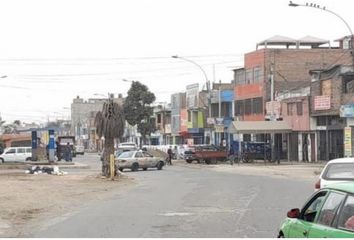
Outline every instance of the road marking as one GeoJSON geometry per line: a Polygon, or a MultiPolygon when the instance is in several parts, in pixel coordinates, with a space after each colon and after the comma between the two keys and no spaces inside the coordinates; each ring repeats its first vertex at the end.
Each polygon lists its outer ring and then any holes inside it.
{"type": "Polygon", "coordinates": [[[167,213],[158,214],[161,216],[171,217],[176,216],[186,216],[193,215],[193,213],[181,212],[171,212],[167,213]]]}

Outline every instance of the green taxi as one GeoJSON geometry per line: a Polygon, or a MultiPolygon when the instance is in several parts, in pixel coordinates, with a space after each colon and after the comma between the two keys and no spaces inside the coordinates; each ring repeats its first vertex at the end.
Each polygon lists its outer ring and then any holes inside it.
{"type": "Polygon", "coordinates": [[[297,208],[291,210],[287,213],[287,217],[282,224],[279,233],[278,237],[282,238],[286,237],[295,238],[354,238],[354,182],[345,183],[333,184],[314,193],[305,204],[301,210],[297,208]]]}

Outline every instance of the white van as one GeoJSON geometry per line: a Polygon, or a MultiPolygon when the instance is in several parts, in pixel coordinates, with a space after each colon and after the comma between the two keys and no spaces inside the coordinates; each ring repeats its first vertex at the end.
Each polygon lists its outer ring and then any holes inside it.
{"type": "Polygon", "coordinates": [[[0,162],[4,163],[5,162],[15,162],[13,161],[19,162],[30,161],[32,157],[32,151],[31,147],[8,147],[10,148],[6,148],[2,154],[0,156],[0,162]]]}

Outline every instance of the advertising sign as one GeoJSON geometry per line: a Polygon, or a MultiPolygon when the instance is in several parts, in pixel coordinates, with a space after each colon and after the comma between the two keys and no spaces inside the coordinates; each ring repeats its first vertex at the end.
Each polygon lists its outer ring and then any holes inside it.
{"type": "Polygon", "coordinates": [[[342,105],[340,108],[340,117],[343,117],[354,118],[354,104],[348,104],[346,105],[342,105]]]}
{"type": "Polygon", "coordinates": [[[314,99],[314,110],[329,110],[331,107],[331,100],[330,96],[324,95],[320,95],[322,96],[315,96],[314,99]]]}
{"type": "Polygon", "coordinates": [[[351,127],[345,127],[344,130],[344,153],[345,157],[351,157],[352,155],[352,150],[351,133],[351,127]]]}
{"type": "Polygon", "coordinates": [[[216,133],[220,133],[224,132],[224,125],[223,125],[217,124],[219,125],[215,125],[215,131],[216,133]]]}
{"type": "Polygon", "coordinates": [[[197,108],[198,106],[198,101],[199,89],[199,85],[198,83],[196,84],[192,84],[187,86],[186,89],[186,98],[187,108],[197,108]]]}

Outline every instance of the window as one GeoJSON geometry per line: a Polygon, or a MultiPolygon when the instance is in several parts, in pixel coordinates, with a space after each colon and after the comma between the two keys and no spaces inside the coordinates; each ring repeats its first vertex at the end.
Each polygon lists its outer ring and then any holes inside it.
{"type": "Polygon", "coordinates": [[[343,93],[354,93],[354,78],[352,77],[343,77],[343,93]]]}
{"type": "Polygon", "coordinates": [[[151,157],[149,158],[154,157],[152,155],[147,152],[144,152],[142,153],[144,157],[151,157]]]}
{"type": "Polygon", "coordinates": [[[189,111],[187,112],[188,118],[188,122],[191,122],[192,117],[191,116],[191,111],[189,111]]]}
{"type": "Polygon", "coordinates": [[[321,87],[322,95],[332,96],[331,95],[331,79],[327,80],[323,80],[321,83],[321,87]]]}
{"type": "Polygon", "coordinates": [[[288,116],[292,116],[293,114],[293,103],[287,103],[287,114],[288,116]]]}
{"type": "Polygon", "coordinates": [[[26,153],[32,153],[32,149],[30,148],[26,148],[26,153]]]}
{"type": "Polygon", "coordinates": [[[25,148],[18,148],[17,151],[19,153],[25,153],[25,148]]]}
{"type": "Polygon", "coordinates": [[[157,123],[160,124],[161,122],[161,118],[162,120],[161,114],[158,114],[157,117],[157,123]]]}
{"type": "Polygon", "coordinates": [[[302,116],[303,114],[303,105],[302,101],[300,102],[298,102],[296,103],[297,113],[298,116],[302,116]]]}
{"type": "Polygon", "coordinates": [[[235,71],[235,83],[239,85],[241,85],[245,84],[245,71],[243,70],[239,70],[235,71]]]}
{"type": "Polygon", "coordinates": [[[143,153],[141,152],[137,152],[135,156],[137,158],[143,158],[143,153]]]}
{"type": "Polygon", "coordinates": [[[263,110],[263,98],[261,97],[259,98],[254,98],[252,104],[252,112],[255,114],[262,114],[263,110]]]}
{"type": "Polygon", "coordinates": [[[326,180],[354,180],[354,173],[353,171],[354,167],[354,163],[333,163],[328,165],[323,175],[323,178],[326,180]]]}
{"type": "Polygon", "coordinates": [[[261,69],[258,65],[258,67],[255,67],[253,70],[254,79],[254,83],[260,83],[262,80],[262,76],[261,69]]]}
{"type": "Polygon", "coordinates": [[[352,231],[354,231],[354,197],[349,195],[341,211],[338,222],[338,227],[352,231]]]}
{"type": "Polygon", "coordinates": [[[253,71],[254,70],[250,69],[246,71],[246,79],[245,83],[247,84],[251,84],[253,81],[253,71]]]}
{"type": "Polygon", "coordinates": [[[8,154],[12,154],[16,153],[16,150],[14,149],[10,149],[5,153],[8,154]]]}
{"type": "Polygon", "coordinates": [[[239,101],[235,101],[235,115],[238,116],[242,116],[244,113],[244,101],[242,100],[237,100],[239,101]]]}
{"type": "Polygon", "coordinates": [[[337,211],[345,197],[345,194],[341,194],[336,192],[331,192],[327,198],[321,210],[317,223],[328,226],[331,226],[334,219],[336,215],[337,211]]]}
{"type": "Polygon", "coordinates": [[[245,102],[245,115],[250,115],[252,112],[252,99],[246,99],[245,102]]]}
{"type": "Polygon", "coordinates": [[[301,212],[301,218],[305,221],[309,222],[313,222],[314,221],[318,211],[319,211],[323,201],[324,200],[327,193],[326,191],[321,191],[311,199],[301,212]]]}

